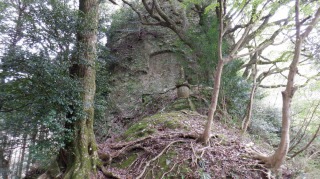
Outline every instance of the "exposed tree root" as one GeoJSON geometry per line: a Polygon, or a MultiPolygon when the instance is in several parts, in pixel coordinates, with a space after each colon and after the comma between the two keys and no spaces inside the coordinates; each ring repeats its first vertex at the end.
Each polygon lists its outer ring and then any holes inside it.
{"type": "Polygon", "coordinates": [[[121,143],[120,144],[118,143],[114,145],[109,146],[113,149],[120,149],[127,146],[136,144],[137,143],[141,142],[148,139],[152,138],[154,136],[146,136],[148,137],[140,138],[138,139],[133,141],[121,143]]]}
{"type": "Polygon", "coordinates": [[[170,177],[183,178],[201,178],[204,173],[210,174],[212,178],[253,178],[259,178],[266,175],[268,170],[260,166],[259,162],[251,157],[243,157],[247,152],[241,136],[224,129],[221,127],[215,130],[216,135],[210,136],[209,145],[205,146],[195,141],[200,137],[198,131],[194,130],[190,130],[190,132],[185,132],[170,130],[160,130],[156,133],[150,136],[127,142],[116,142],[113,140],[100,145],[100,153],[106,153],[105,155],[99,154],[100,158],[104,158],[104,161],[111,160],[107,167],[99,170],[105,176],[111,178],[111,176],[121,178],[135,178],[139,179],[146,178],[165,178],[170,177]]]}
{"type": "Polygon", "coordinates": [[[103,174],[107,177],[111,179],[120,179],[122,178],[113,173],[109,171],[103,166],[100,167],[102,168],[100,168],[103,174]]]}
{"type": "Polygon", "coordinates": [[[157,156],[146,162],[145,166],[140,174],[141,175],[139,175],[135,178],[138,179],[142,178],[147,168],[148,166],[149,168],[150,163],[156,160],[161,156],[164,154],[164,153],[172,144],[180,142],[185,142],[182,140],[177,140],[179,141],[174,141],[169,143],[157,156]]]}
{"type": "Polygon", "coordinates": [[[273,155],[268,156],[258,151],[253,148],[249,147],[251,148],[246,148],[246,151],[250,154],[251,154],[253,158],[259,160],[259,163],[264,165],[267,168],[273,168],[273,155]]]}

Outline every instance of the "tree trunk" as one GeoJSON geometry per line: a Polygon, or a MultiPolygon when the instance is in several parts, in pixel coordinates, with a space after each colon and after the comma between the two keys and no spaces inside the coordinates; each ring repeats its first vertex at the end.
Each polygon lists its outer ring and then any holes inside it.
{"type": "Polygon", "coordinates": [[[248,104],[246,113],[244,118],[242,124],[241,128],[243,133],[245,133],[246,132],[251,120],[252,112],[252,110],[254,99],[255,94],[257,85],[256,83],[257,69],[257,64],[254,64],[254,68],[252,71],[253,75],[252,73],[253,79],[253,85],[251,91],[249,102],[248,104]]]}
{"type": "Polygon", "coordinates": [[[5,151],[6,153],[6,148],[8,145],[8,140],[6,134],[2,133],[0,133],[1,134],[3,134],[3,137],[2,137],[0,142],[2,143],[2,146],[0,146],[0,172],[3,179],[7,179],[9,178],[10,162],[11,158],[7,157],[9,158],[6,159],[5,151]]]}
{"type": "Polygon", "coordinates": [[[23,165],[25,156],[26,149],[27,139],[27,134],[23,134],[23,142],[21,151],[22,153],[21,152],[21,157],[19,163],[19,168],[18,177],[21,178],[22,178],[23,169],[23,165]]]}
{"type": "Polygon", "coordinates": [[[208,144],[210,137],[211,129],[213,121],[214,115],[216,111],[218,100],[220,88],[221,78],[223,69],[225,62],[222,56],[223,35],[223,28],[224,30],[223,23],[223,8],[224,10],[223,4],[224,4],[222,0],[218,1],[220,5],[217,11],[218,12],[219,22],[219,30],[218,51],[218,63],[215,71],[214,78],[214,88],[212,94],[211,103],[209,109],[207,122],[205,126],[205,129],[202,135],[200,136],[199,141],[205,144],[208,144]]]}
{"type": "Polygon", "coordinates": [[[317,129],[315,133],[309,142],[301,149],[297,152],[296,152],[290,157],[292,158],[296,157],[296,156],[306,150],[313,142],[317,137],[319,133],[320,129],[320,124],[319,124],[317,129]]]}
{"type": "Polygon", "coordinates": [[[218,63],[218,65],[215,72],[214,81],[214,87],[212,96],[211,101],[210,107],[209,109],[207,122],[205,126],[205,129],[202,135],[199,140],[203,143],[207,144],[209,142],[212,124],[214,116],[217,106],[219,93],[220,89],[221,77],[223,69],[224,63],[222,59],[220,59],[218,63]]]}
{"type": "Polygon", "coordinates": [[[249,101],[247,108],[247,110],[244,118],[242,124],[241,128],[243,133],[247,133],[246,132],[251,121],[252,111],[254,99],[255,94],[257,85],[254,83],[252,87],[252,88],[249,101]]]}
{"type": "Polygon", "coordinates": [[[30,168],[30,167],[34,162],[31,155],[30,146],[34,146],[35,145],[38,132],[38,128],[36,127],[34,127],[32,131],[34,132],[31,135],[31,140],[29,144],[28,151],[27,161],[26,166],[26,172],[28,172],[30,168]]]}
{"type": "Polygon", "coordinates": [[[294,56],[292,62],[291,62],[285,91],[282,92],[283,103],[282,110],[282,123],[281,138],[280,143],[277,149],[273,155],[269,156],[258,156],[258,158],[265,162],[267,166],[275,170],[278,170],[284,161],[288,151],[290,140],[290,133],[289,135],[290,128],[291,116],[290,118],[291,106],[291,102],[294,94],[297,88],[294,85],[294,79],[297,72],[298,71],[297,66],[300,59],[301,47],[304,40],[308,35],[311,31],[319,19],[320,13],[320,8],[318,9],[314,18],[308,26],[303,34],[300,34],[300,27],[301,25],[299,19],[299,0],[296,0],[295,9],[296,17],[295,15],[296,25],[296,38],[294,56]]]}
{"type": "Polygon", "coordinates": [[[79,0],[79,6],[81,22],[78,30],[77,37],[78,44],[77,45],[78,51],[76,60],[70,70],[70,75],[80,80],[83,90],[81,95],[82,99],[82,109],[79,109],[83,114],[76,114],[77,120],[72,123],[73,133],[73,140],[70,144],[67,149],[70,159],[67,164],[67,169],[64,178],[69,179],[84,179],[91,178],[94,174],[96,170],[98,160],[96,139],[93,132],[94,110],[94,99],[96,87],[95,81],[96,73],[95,68],[96,50],[98,19],[98,0],[79,0]]]}
{"type": "Polygon", "coordinates": [[[12,167],[14,172],[13,176],[16,178],[18,178],[19,174],[19,170],[20,168],[19,169],[20,164],[19,162],[22,154],[22,150],[19,150],[15,153],[17,153],[17,156],[14,158],[13,159],[14,163],[13,161],[13,167],[12,167]]]}

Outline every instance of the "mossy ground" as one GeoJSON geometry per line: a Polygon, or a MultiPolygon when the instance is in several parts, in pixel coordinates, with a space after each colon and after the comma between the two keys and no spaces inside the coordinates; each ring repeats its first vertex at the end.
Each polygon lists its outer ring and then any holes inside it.
{"type": "Polygon", "coordinates": [[[120,169],[125,169],[129,167],[130,167],[130,166],[138,157],[138,153],[131,153],[131,154],[127,156],[121,160],[116,162],[114,160],[113,165],[113,167],[122,168],[120,169]]]}
{"type": "Polygon", "coordinates": [[[157,132],[158,131],[169,130],[169,129],[173,130],[177,129],[182,130],[187,130],[188,126],[183,122],[186,117],[184,113],[177,111],[171,111],[173,112],[163,113],[159,113],[149,117],[143,119],[130,126],[123,135],[123,139],[127,141],[133,140],[151,135],[157,132]]]}

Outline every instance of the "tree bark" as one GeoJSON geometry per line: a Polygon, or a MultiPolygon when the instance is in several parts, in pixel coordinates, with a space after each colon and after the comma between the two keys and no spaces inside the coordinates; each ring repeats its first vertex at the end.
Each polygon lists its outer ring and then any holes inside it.
{"type": "Polygon", "coordinates": [[[74,63],[70,70],[70,75],[80,80],[83,90],[81,93],[82,107],[78,110],[80,114],[76,114],[77,120],[72,123],[73,133],[73,139],[67,149],[70,159],[67,164],[67,169],[64,178],[67,179],[83,179],[92,178],[96,170],[98,161],[97,146],[93,130],[94,112],[94,99],[96,87],[95,81],[96,75],[95,66],[98,20],[98,0],[79,0],[79,6],[81,23],[77,33],[77,45],[78,51],[76,58],[73,63],[74,63]]]}
{"type": "Polygon", "coordinates": [[[38,131],[37,124],[36,127],[34,127],[32,131],[33,131],[31,135],[31,140],[29,144],[28,151],[27,161],[26,166],[26,170],[25,170],[27,173],[34,162],[34,159],[32,159],[30,148],[30,146],[34,146],[36,142],[38,131]]]}
{"type": "MultiPolygon", "coordinates": [[[[248,104],[246,113],[244,118],[242,124],[241,128],[243,133],[245,133],[246,132],[249,125],[251,121],[252,111],[252,110],[254,99],[255,94],[257,85],[256,79],[257,73],[257,64],[254,64],[252,71],[253,81],[253,85],[251,91],[249,102],[248,104]]],[[[258,57],[253,57],[256,58],[258,57]]]]}
{"type": "Polygon", "coordinates": [[[212,125],[214,116],[217,106],[219,93],[220,89],[221,77],[223,69],[224,63],[223,59],[219,60],[215,73],[214,80],[214,87],[212,96],[211,101],[210,107],[209,109],[207,122],[205,126],[205,129],[202,135],[199,140],[200,141],[203,143],[207,144],[209,142],[211,130],[212,125]]]}
{"type": "Polygon", "coordinates": [[[3,134],[3,138],[2,136],[0,143],[1,141],[2,146],[0,146],[0,172],[3,179],[8,179],[9,177],[10,163],[11,157],[8,157],[6,160],[6,154],[5,156],[6,150],[7,145],[8,147],[8,140],[6,134],[2,133],[0,133],[1,134],[3,134]]]}
{"type": "Polygon", "coordinates": [[[287,81],[286,89],[282,93],[283,102],[282,109],[282,123],[281,138],[280,143],[277,149],[273,155],[269,156],[263,156],[261,155],[257,157],[265,162],[267,166],[275,170],[278,170],[284,161],[287,155],[290,141],[290,133],[289,135],[291,118],[290,114],[291,110],[291,102],[294,94],[297,88],[294,85],[294,79],[297,72],[298,71],[297,66],[300,59],[301,47],[304,40],[309,34],[319,19],[320,13],[320,8],[318,9],[314,18],[303,34],[300,34],[300,27],[301,25],[299,19],[299,0],[296,0],[295,8],[295,12],[296,38],[294,55],[293,59],[291,63],[287,81]]]}
{"type": "Polygon", "coordinates": [[[25,156],[26,149],[27,139],[28,134],[27,136],[26,132],[24,135],[23,133],[23,142],[21,152],[21,157],[19,161],[19,168],[18,177],[21,178],[22,178],[23,169],[23,165],[25,156]]]}
{"type": "Polygon", "coordinates": [[[210,137],[211,129],[215,112],[217,107],[218,99],[220,88],[221,79],[223,68],[225,62],[222,56],[222,46],[223,40],[222,42],[224,28],[223,25],[223,8],[224,10],[223,4],[223,0],[219,0],[219,4],[220,4],[218,12],[219,22],[219,32],[218,51],[218,64],[215,71],[214,78],[214,88],[212,94],[211,103],[209,109],[207,122],[205,126],[205,129],[202,135],[201,137],[200,135],[199,141],[205,144],[208,144],[210,137]]]}

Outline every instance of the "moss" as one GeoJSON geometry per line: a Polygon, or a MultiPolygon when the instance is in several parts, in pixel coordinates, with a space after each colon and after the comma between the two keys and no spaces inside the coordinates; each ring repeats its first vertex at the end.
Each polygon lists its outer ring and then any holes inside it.
{"type": "Polygon", "coordinates": [[[118,162],[113,166],[119,168],[124,169],[128,168],[131,164],[132,165],[133,162],[137,159],[138,155],[135,153],[131,153],[133,154],[129,154],[131,155],[129,156],[121,161],[122,162],[118,162]]]}
{"type": "Polygon", "coordinates": [[[180,98],[182,99],[178,99],[167,108],[168,111],[177,111],[186,109],[190,109],[190,107],[189,102],[187,98],[180,98]]]}
{"type": "Polygon", "coordinates": [[[156,115],[150,117],[145,119],[150,120],[154,125],[158,125],[163,127],[166,128],[173,129],[182,128],[182,123],[181,125],[180,121],[183,120],[182,115],[180,112],[171,112],[169,113],[156,114],[156,115]]]}
{"type": "MultiPolygon", "coordinates": [[[[163,155],[158,159],[159,160],[152,165],[157,165],[153,168],[157,169],[153,171],[153,173],[154,177],[152,177],[152,176],[151,172],[148,172],[146,176],[146,178],[156,178],[161,178],[163,174],[169,171],[172,167],[175,160],[175,158],[174,157],[178,154],[174,151],[169,151],[163,155]]],[[[175,178],[177,177],[173,177],[175,172],[174,170],[167,174],[165,178],[175,178]]]]}
{"type": "Polygon", "coordinates": [[[183,163],[180,168],[180,172],[182,175],[187,174],[193,172],[191,168],[189,167],[187,163],[183,163]]]}
{"type": "Polygon", "coordinates": [[[163,113],[157,114],[150,117],[145,118],[129,127],[127,131],[124,133],[123,138],[128,141],[137,139],[138,138],[145,137],[156,132],[159,127],[163,129],[163,128],[174,129],[188,129],[188,127],[184,125],[181,121],[184,120],[185,114],[181,113],[183,112],[173,111],[175,112],[163,113]]]}
{"type": "Polygon", "coordinates": [[[194,111],[196,111],[196,108],[194,104],[190,98],[188,98],[188,102],[191,110],[194,111]]]}
{"type": "Polygon", "coordinates": [[[155,131],[150,124],[146,121],[141,121],[133,125],[125,132],[124,137],[127,140],[132,140],[143,137],[147,136],[154,133],[155,131]]]}
{"type": "MultiPolygon", "coordinates": [[[[159,158],[157,164],[156,162],[157,167],[155,167],[159,170],[154,170],[154,178],[161,178],[164,173],[165,173],[172,169],[171,173],[170,172],[165,175],[165,178],[171,179],[182,178],[192,171],[188,165],[187,163],[184,163],[179,166],[179,169],[177,165],[173,169],[172,168],[174,164],[176,161],[176,157],[178,154],[174,151],[168,151],[167,153],[163,155],[159,158]]],[[[147,174],[146,178],[151,178],[150,172],[148,177],[148,175],[147,174]]]]}

